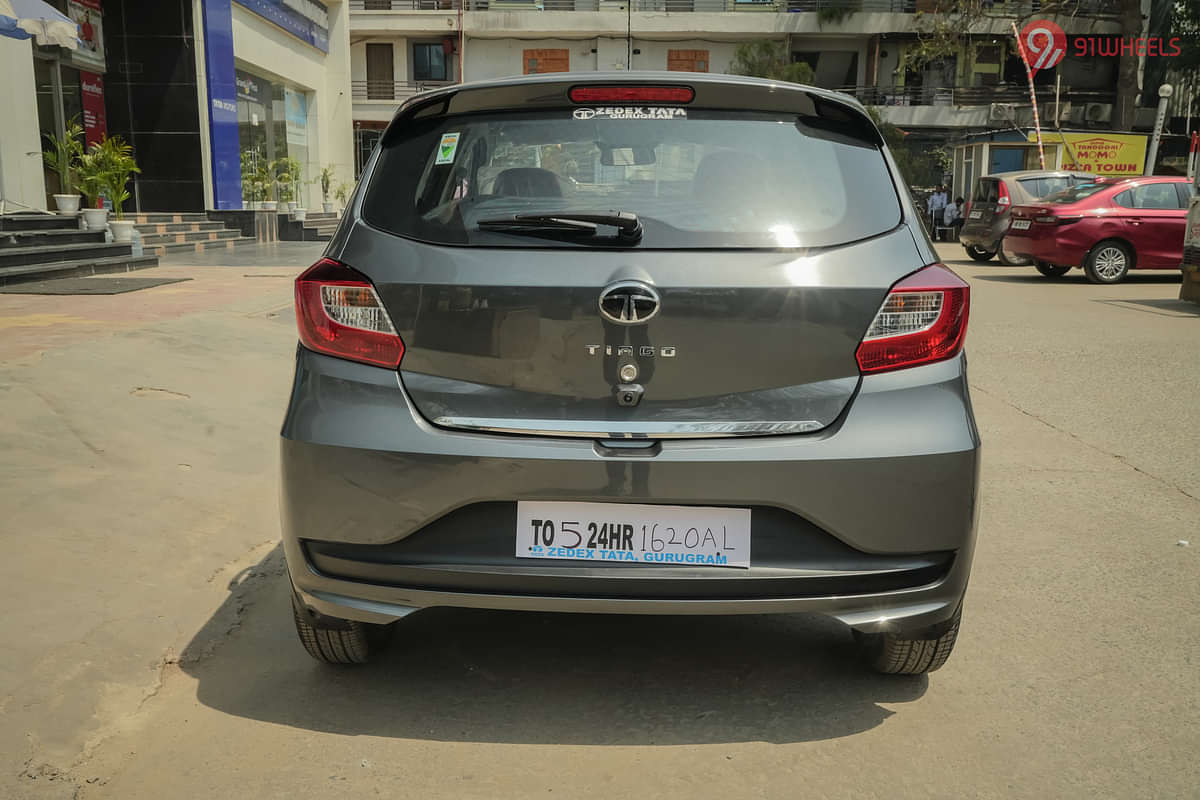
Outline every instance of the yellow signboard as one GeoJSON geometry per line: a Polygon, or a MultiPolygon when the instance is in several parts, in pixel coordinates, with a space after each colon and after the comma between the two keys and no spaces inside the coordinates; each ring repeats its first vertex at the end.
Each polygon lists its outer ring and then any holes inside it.
{"type": "MultiPolygon", "coordinates": [[[[1047,145],[1061,144],[1065,140],[1069,148],[1062,150],[1062,169],[1078,169],[1101,176],[1112,175],[1139,175],[1143,173],[1146,156],[1146,136],[1133,134],[1112,134],[1098,131],[1087,133],[1043,133],[1043,142],[1047,145]]],[[[1030,142],[1036,142],[1036,134],[1030,133],[1028,137],[1030,142]]]]}

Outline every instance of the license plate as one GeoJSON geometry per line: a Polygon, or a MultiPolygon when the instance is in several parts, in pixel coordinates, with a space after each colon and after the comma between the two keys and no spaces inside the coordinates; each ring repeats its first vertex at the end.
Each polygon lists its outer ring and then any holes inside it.
{"type": "Polygon", "coordinates": [[[1024,230],[1029,229],[1031,224],[1029,220],[1014,220],[1011,225],[1012,229],[1017,230],[1024,230]]]}
{"type": "Polygon", "coordinates": [[[969,212],[968,218],[973,219],[981,219],[983,211],[979,210],[969,212]]]}
{"type": "Polygon", "coordinates": [[[515,555],[521,558],[683,565],[750,567],[750,509],[606,503],[520,501],[518,505],[515,555]]]}

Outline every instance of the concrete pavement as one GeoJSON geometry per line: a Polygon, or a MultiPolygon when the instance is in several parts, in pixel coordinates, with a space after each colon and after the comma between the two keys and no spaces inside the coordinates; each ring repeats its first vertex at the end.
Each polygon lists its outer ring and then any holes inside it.
{"type": "Polygon", "coordinates": [[[0,796],[115,798],[179,796],[605,797],[1181,797],[1194,795],[1200,772],[1193,750],[1198,732],[1200,428],[1182,424],[1200,389],[1196,307],[1176,300],[1178,278],[1167,273],[1137,275],[1120,287],[1090,287],[1078,273],[1050,282],[1031,270],[958,262],[961,248],[943,244],[943,254],[972,284],[970,375],[985,451],[980,539],[960,644],[946,668],[926,678],[883,678],[856,669],[849,635],[829,622],[801,617],[639,618],[430,610],[404,620],[391,653],[368,668],[336,671],[311,662],[294,639],[277,539],[276,442],[295,346],[288,277],[316,257],[319,247],[262,257],[291,267],[244,265],[163,268],[196,280],[123,296],[37,298],[0,295],[0,505],[5,511],[0,596],[8,612],[0,623],[0,796]]]}

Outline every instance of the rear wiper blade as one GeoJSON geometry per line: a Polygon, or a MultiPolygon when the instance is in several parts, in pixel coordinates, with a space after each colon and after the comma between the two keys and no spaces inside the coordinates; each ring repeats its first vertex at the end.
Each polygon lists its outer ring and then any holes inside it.
{"type": "Polygon", "coordinates": [[[478,227],[482,230],[493,230],[511,233],[527,233],[534,235],[557,234],[587,236],[595,236],[600,225],[617,227],[619,240],[636,241],[641,239],[644,230],[636,213],[617,211],[591,212],[560,211],[516,214],[510,217],[479,220],[478,227]]]}

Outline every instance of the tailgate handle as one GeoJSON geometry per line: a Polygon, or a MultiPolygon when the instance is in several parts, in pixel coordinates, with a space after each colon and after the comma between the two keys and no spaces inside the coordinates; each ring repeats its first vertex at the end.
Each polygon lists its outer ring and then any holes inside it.
{"type": "Polygon", "coordinates": [[[610,440],[595,440],[593,444],[594,452],[599,456],[607,458],[653,458],[661,452],[661,442],[657,440],[610,440]]]}

